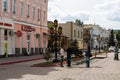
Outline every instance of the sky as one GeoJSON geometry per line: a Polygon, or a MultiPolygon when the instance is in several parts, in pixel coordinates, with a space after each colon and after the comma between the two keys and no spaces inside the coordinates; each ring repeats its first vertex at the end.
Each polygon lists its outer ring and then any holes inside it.
{"type": "Polygon", "coordinates": [[[59,23],[64,23],[68,21],[73,21],[74,23],[76,19],[79,19],[85,23],[83,24],[94,24],[99,25],[104,28],[109,29],[120,29],[120,0],[48,0],[48,20],[51,21],[55,21],[53,20],[57,19],[59,23]]]}

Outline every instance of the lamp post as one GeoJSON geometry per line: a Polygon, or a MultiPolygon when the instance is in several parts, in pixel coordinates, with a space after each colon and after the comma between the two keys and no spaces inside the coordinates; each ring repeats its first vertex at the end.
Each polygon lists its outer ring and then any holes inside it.
{"type": "Polygon", "coordinates": [[[93,33],[94,29],[90,29],[90,48],[91,52],[93,48],[93,33]]]}
{"type": "Polygon", "coordinates": [[[109,39],[107,37],[105,41],[107,42],[107,44],[105,49],[106,53],[106,59],[108,55],[107,56],[108,50],[108,45],[109,39]]]}
{"type": "Polygon", "coordinates": [[[101,40],[100,33],[98,37],[99,47],[99,54],[100,52],[100,46],[101,40]]]}
{"type": "MultiPolygon", "coordinates": [[[[57,20],[54,20],[54,28],[52,27],[50,28],[50,34],[51,34],[51,36],[54,36],[52,38],[54,37],[54,52],[55,52],[55,59],[53,59],[53,62],[58,62],[59,61],[57,57],[57,53],[58,53],[59,49],[58,47],[60,47],[60,43],[59,43],[59,46],[58,46],[58,43],[57,42],[58,42],[58,37],[59,37],[59,40],[60,40],[60,37],[62,33],[62,27],[58,27],[58,21],[57,20]]],[[[60,41],[59,41],[60,42],[60,41]]]]}

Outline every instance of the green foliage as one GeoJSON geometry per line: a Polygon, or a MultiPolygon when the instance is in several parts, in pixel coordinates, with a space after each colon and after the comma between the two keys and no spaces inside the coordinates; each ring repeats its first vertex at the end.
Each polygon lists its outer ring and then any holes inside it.
{"type": "Polygon", "coordinates": [[[106,52],[108,52],[108,47],[105,47],[104,50],[106,52]]]}
{"type": "Polygon", "coordinates": [[[116,37],[118,41],[118,47],[120,47],[120,30],[116,32],[117,37],[116,35],[116,37]]]}
{"type": "Polygon", "coordinates": [[[114,33],[112,29],[111,31],[109,41],[109,46],[115,46],[114,37],[114,33]]]}
{"type": "Polygon", "coordinates": [[[54,25],[54,23],[49,21],[48,23],[48,27],[53,27],[54,25]]]}
{"type": "Polygon", "coordinates": [[[77,40],[74,40],[71,44],[71,50],[73,55],[74,53],[75,57],[81,57],[82,55],[82,51],[79,49],[77,40]]]}
{"type": "Polygon", "coordinates": [[[50,59],[51,61],[52,56],[50,50],[46,50],[46,53],[43,54],[44,59],[48,62],[50,59]]]}
{"type": "Polygon", "coordinates": [[[79,19],[75,19],[77,20],[75,21],[78,26],[83,26],[84,23],[80,20],[79,19]]]}

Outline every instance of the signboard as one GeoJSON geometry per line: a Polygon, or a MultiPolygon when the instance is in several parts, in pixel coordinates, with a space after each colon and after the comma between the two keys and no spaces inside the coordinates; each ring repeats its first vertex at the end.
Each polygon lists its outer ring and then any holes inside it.
{"type": "Polygon", "coordinates": [[[12,27],[12,24],[8,23],[6,23],[0,22],[0,25],[3,26],[12,27]]]}
{"type": "Polygon", "coordinates": [[[36,28],[32,28],[31,26],[22,25],[22,27],[21,27],[23,31],[31,32],[36,30],[34,29],[36,28]]]}

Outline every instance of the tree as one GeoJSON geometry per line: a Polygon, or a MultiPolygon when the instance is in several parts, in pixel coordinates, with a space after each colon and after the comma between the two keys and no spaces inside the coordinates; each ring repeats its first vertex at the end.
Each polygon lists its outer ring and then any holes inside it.
{"type": "Polygon", "coordinates": [[[82,55],[82,51],[79,49],[77,40],[75,40],[71,43],[71,47],[72,53],[73,54],[77,57],[81,57],[82,55]]]}
{"type": "Polygon", "coordinates": [[[109,46],[115,46],[114,35],[113,29],[112,31],[111,29],[109,41],[109,46]]]}
{"type": "Polygon", "coordinates": [[[52,57],[50,49],[46,50],[46,51],[43,55],[44,58],[47,62],[52,59],[52,57]]]}
{"type": "Polygon", "coordinates": [[[116,37],[118,41],[118,47],[120,47],[120,30],[116,32],[116,37]]]}
{"type": "Polygon", "coordinates": [[[75,20],[77,21],[75,21],[78,26],[83,26],[83,22],[81,20],[77,19],[75,20]]]}
{"type": "Polygon", "coordinates": [[[54,26],[54,23],[52,21],[48,21],[48,26],[49,28],[54,26]]]}

